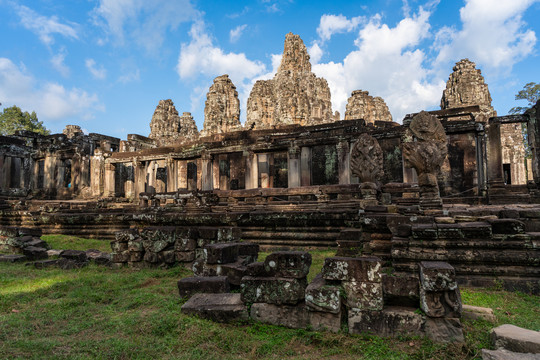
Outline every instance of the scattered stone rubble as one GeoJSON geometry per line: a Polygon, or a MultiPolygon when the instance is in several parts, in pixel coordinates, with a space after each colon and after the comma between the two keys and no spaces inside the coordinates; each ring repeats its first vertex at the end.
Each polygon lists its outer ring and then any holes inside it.
{"type": "MultiPolygon", "coordinates": [[[[311,263],[311,254],[299,251],[278,251],[267,256],[264,262],[251,262],[246,266],[238,263],[239,256],[236,247],[243,243],[206,245],[201,265],[194,265],[195,277],[181,279],[178,283],[180,296],[189,299],[182,307],[182,312],[221,322],[245,321],[249,318],[265,323],[293,328],[309,328],[337,332],[346,327],[351,334],[369,333],[384,336],[397,336],[401,334],[428,336],[436,342],[464,342],[460,320],[461,314],[461,302],[453,268],[449,264],[441,262],[422,262],[418,277],[396,278],[383,272],[383,262],[378,257],[335,257],[326,259],[321,272],[308,284],[307,277],[311,263]],[[236,272],[224,271],[221,263],[228,264],[236,263],[236,272]],[[228,292],[240,283],[241,294],[228,292]],[[397,302],[402,306],[392,305],[397,302]]],[[[256,253],[252,251],[250,260],[254,259],[256,253]]]]}

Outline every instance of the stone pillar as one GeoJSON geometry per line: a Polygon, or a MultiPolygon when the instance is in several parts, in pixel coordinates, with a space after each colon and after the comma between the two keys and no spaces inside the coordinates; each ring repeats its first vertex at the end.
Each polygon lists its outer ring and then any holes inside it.
{"type": "Polygon", "coordinates": [[[258,154],[258,166],[260,175],[261,187],[262,188],[269,188],[270,186],[270,172],[268,158],[268,154],[258,154]]]}
{"type": "Polygon", "coordinates": [[[476,157],[478,180],[477,179],[478,191],[478,196],[485,196],[487,188],[486,176],[487,172],[486,148],[485,139],[484,124],[478,124],[480,132],[477,132],[475,139],[476,157]]]}
{"type": "Polygon", "coordinates": [[[311,186],[311,159],[312,153],[311,148],[307,147],[302,147],[301,150],[300,167],[301,181],[301,186],[311,186]]]}
{"type": "Polygon", "coordinates": [[[338,164],[338,168],[339,184],[351,184],[350,167],[350,150],[348,141],[341,141],[337,144],[338,164]]]}
{"type": "Polygon", "coordinates": [[[526,114],[529,118],[527,125],[528,141],[529,147],[532,154],[532,161],[531,165],[533,177],[536,184],[540,186],[540,98],[534,107],[527,111],[526,114]]]}
{"type": "MultiPolygon", "coordinates": [[[[32,174],[31,189],[38,189],[39,175],[39,160],[33,162],[32,170],[33,172],[32,174]]],[[[1,161],[1,156],[0,159],[1,161]]]]}
{"type": "Polygon", "coordinates": [[[298,187],[301,185],[300,162],[300,148],[296,146],[288,148],[288,188],[298,187]]]}
{"type": "Polygon", "coordinates": [[[202,161],[202,190],[213,190],[213,171],[212,156],[208,154],[203,154],[201,159],[202,161]]]}
{"type": "Polygon", "coordinates": [[[219,156],[214,155],[216,156],[213,156],[212,165],[212,178],[213,188],[216,189],[220,189],[219,169],[219,156]]]}
{"type": "Polygon", "coordinates": [[[134,174],[134,195],[135,199],[139,198],[140,193],[145,192],[146,176],[146,167],[144,162],[138,161],[135,158],[133,161],[134,170],[133,168],[134,174]]]}
{"type": "Polygon", "coordinates": [[[166,191],[169,192],[176,192],[178,188],[177,183],[177,168],[176,170],[177,165],[177,161],[171,158],[168,158],[166,163],[167,165],[167,187],[166,191]]]}
{"type": "Polygon", "coordinates": [[[105,165],[104,186],[104,196],[107,197],[114,197],[115,195],[115,164],[107,163],[105,165]]]}
{"type": "Polygon", "coordinates": [[[126,179],[124,186],[125,197],[129,199],[134,199],[138,194],[136,196],[135,186],[136,188],[135,177],[135,168],[133,163],[127,163],[123,165],[125,165],[126,173],[127,176],[126,179]]]}
{"type": "Polygon", "coordinates": [[[146,172],[148,176],[148,178],[146,192],[151,193],[155,193],[156,191],[156,180],[157,162],[153,160],[148,162],[147,170],[146,172]]]}
{"type": "Polygon", "coordinates": [[[65,165],[63,160],[58,159],[56,163],[57,169],[56,177],[54,182],[55,184],[56,189],[60,189],[64,188],[65,182],[64,183],[65,171],[65,165]]]}
{"type": "Polygon", "coordinates": [[[492,190],[499,188],[500,190],[504,185],[504,181],[502,161],[502,151],[500,127],[500,122],[492,118],[486,128],[487,168],[487,181],[489,189],[492,190]]]}
{"type": "MultiPolygon", "coordinates": [[[[101,154],[97,154],[92,156],[90,169],[91,173],[91,191],[93,196],[99,196],[102,194],[103,184],[104,183],[103,174],[104,158],[101,154]]],[[[44,185],[44,188],[47,188],[46,182],[45,180],[47,172],[47,159],[45,159],[44,185]]]]}
{"type": "Polygon", "coordinates": [[[253,151],[245,152],[246,170],[245,177],[246,175],[245,186],[246,189],[251,189],[258,188],[258,156],[253,151]]]}
{"type": "Polygon", "coordinates": [[[229,190],[230,178],[230,160],[228,154],[221,154],[218,156],[219,162],[219,188],[222,190],[229,190]]]}
{"type": "Polygon", "coordinates": [[[7,156],[5,156],[3,161],[2,168],[2,172],[1,187],[5,190],[9,189],[10,187],[11,171],[11,157],[7,156]]]}
{"type": "Polygon", "coordinates": [[[55,185],[54,180],[54,175],[56,164],[56,157],[48,155],[45,157],[44,174],[44,188],[47,189],[53,189],[55,185]]]}
{"type": "Polygon", "coordinates": [[[179,160],[178,163],[177,175],[178,179],[178,188],[183,189],[187,189],[187,161],[185,160],[179,160]]]}

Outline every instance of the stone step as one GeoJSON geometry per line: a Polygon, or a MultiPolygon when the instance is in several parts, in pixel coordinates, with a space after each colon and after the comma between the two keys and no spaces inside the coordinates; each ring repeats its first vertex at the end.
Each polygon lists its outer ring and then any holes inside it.
{"type": "Polygon", "coordinates": [[[192,296],[181,308],[181,312],[185,314],[198,316],[202,318],[219,322],[231,323],[232,322],[242,322],[248,320],[248,315],[247,308],[242,301],[240,293],[224,293],[220,294],[210,293],[200,293],[192,296]]]}
{"type": "Polygon", "coordinates": [[[505,349],[492,350],[482,349],[482,359],[485,360],[539,360],[540,358],[539,354],[522,353],[518,353],[509,351],[505,349]]]}
{"type": "Polygon", "coordinates": [[[505,324],[491,330],[491,339],[495,348],[503,348],[515,352],[525,353],[540,354],[540,332],[522,328],[509,324],[505,324]]]}

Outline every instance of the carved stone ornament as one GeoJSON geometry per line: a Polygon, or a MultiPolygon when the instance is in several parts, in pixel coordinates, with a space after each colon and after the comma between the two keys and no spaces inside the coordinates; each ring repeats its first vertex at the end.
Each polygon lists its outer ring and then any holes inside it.
{"type": "Polygon", "coordinates": [[[382,150],[377,140],[373,137],[365,133],[361,135],[353,146],[351,153],[350,167],[353,175],[354,176],[358,177],[361,183],[370,182],[374,183],[380,179],[384,174],[383,167],[383,155],[382,150]]]}

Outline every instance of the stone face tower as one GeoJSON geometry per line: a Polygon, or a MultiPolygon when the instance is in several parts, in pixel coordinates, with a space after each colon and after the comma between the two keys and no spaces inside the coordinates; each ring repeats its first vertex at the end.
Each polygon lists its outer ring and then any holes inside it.
{"type": "Polygon", "coordinates": [[[164,146],[179,142],[190,141],[198,139],[198,133],[195,122],[189,113],[184,113],[182,117],[179,117],[178,113],[171,99],[160,100],[152,117],[150,124],[151,132],[149,136],[152,139],[156,140],[158,146],[164,146]]]}
{"type": "Polygon", "coordinates": [[[475,114],[476,120],[486,122],[490,117],[498,115],[491,105],[492,100],[489,91],[488,86],[485,82],[480,70],[476,68],[475,63],[467,59],[461,59],[453,68],[453,73],[450,75],[441,99],[441,110],[467,106],[476,105],[480,105],[480,112],[475,114]]]}
{"type": "Polygon", "coordinates": [[[380,97],[374,97],[370,96],[368,91],[354,90],[351,95],[346,106],[345,116],[344,120],[363,119],[368,123],[373,123],[376,121],[392,121],[392,116],[384,100],[380,97]]]}
{"type": "Polygon", "coordinates": [[[227,75],[223,75],[215,78],[213,83],[208,92],[204,111],[205,119],[201,136],[207,136],[215,134],[228,132],[241,129],[241,125],[239,120],[240,116],[240,103],[238,97],[238,93],[234,85],[227,75]]]}
{"type": "Polygon", "coordinates": [[[326,79],[316,77],[311,71],[311,66],[307,49],[299,36],[291,33],[286,35],[283,56],[278,71],[272,80],[260,80],[255,83],[248,100],[247,107],[247,118],[246,127],[259,129],[275,126],[292,124],[311,125],[333,121],[330,92],[326,79]]]}

